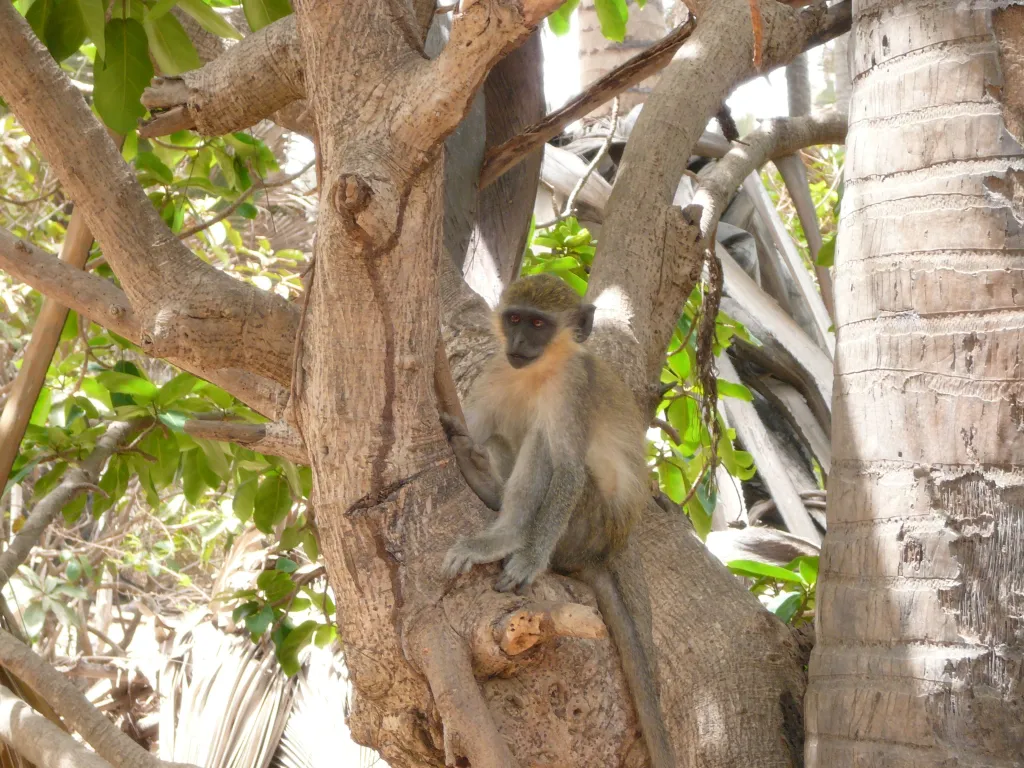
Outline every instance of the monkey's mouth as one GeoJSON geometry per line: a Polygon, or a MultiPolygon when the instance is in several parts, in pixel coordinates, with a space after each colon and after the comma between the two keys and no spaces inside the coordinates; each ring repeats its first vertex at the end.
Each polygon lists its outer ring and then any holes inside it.
{"type": "Polygon", "coordinates": [[[506,355],[509,363],[513,368],[518,369],[526,366],[534,361],[536,357],[510,353],[506,355]]]}

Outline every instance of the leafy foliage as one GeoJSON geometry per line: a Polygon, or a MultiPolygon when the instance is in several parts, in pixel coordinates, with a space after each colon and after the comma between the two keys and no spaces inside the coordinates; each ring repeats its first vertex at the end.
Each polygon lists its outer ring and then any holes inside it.
{"type": "MultiPolygon", "coordinates": [[[[91,605],[103,586],[138,584],[168,609],[220,600],[255,604],[271,618],[271,634],[284,667],[294,670],[299,650],[308,642],[333,643],[333,606],[321,571],[312,574],[320,549],[308,517],[311,470],[245,448],[196,438],[184,431],[186,421],[199,418],[259,422],[265,420],[221,389],[142,354],[134,344],[70,312],[8,484],[19,483],[31,507],[59,484],[73,465],[88,455],[113,420],[132,420],[139,425],[133,438],[107,461],[96,486],[64,507],[59,558],[35,558],[13,578],[7,600],[27,619],[33,639],[85,632],[79,607],[91,605]],[[249,595],[216,594],[214,577],[226,564],[237,537],[254,528],[267,535],[276,552],[268,565],[276,586],[263,577],[249,595]],[[285,602],[278,595],[284,579],[292,585],[285,602]]],[[[159,142],[140,140],[132,131],[123,150],[155,207],[174,231],[201,224],[233,200],[252,197],[253,183],[278,169],[277,158],[263,142],[243,133],[208,141],[184,131],[159,142]]],[[[52,176],[13,117],[0,114],[0,226],[52,252],[59,250],[70,218],[59,188],[46,193],[52,176]]],[[[255,216],[258,210],[248,202],[232,216],[200,230],[189,243],[203,259],[260,287],[290,298],[299,287],[302,252],[274,249],[266,239],[239,230],[234,222],[255,216]]],[[[26,342],[42,297],[0,271],[0,395],[26,342]]],[[[172,18],[154,6],[143,20],[115,18],[106,25],[107,63],[116,60],[125,38],[146,46],[148,27],[172,18]]],[[[117,281],[96,244],[86,267],[102,277],[117,281]]],[[[14,533],[24,524],[24,516],[11,520],[14,533]]]]}
{"type": "Polygon", "coordinates": [[[735,575],[753,580],[751,591],[779,618],[786,623],[797,626],[812,619],[814,609],[819,565],[819,558],[815,556],[802,556],[782,567],[751,560],[735,560],[728,563],[728,567],[735,575]]]}
{"type": "MultiPolygon", "coordinates": [[[[702,286],[697,286],[688,298],[670,343],[661,377],[668,390],[657,411],[659,427],[649,433],[648,456],[661,490],[675,502],[682,505],[700,535],[706,537],[716,501],[714,477],[709,471],[712,450],[716,452],[720,462],[732,476],[742,480],[753,476],[754,468],[751,454],[734,448],[735,432],[721,423],[719,444],[712,449],[710,430],[701,418],[699,405],[701,389],[696,372],[696,349],[695,326],[702,304],[702,286]]],[[[582,296],[585,292],[597,245],[588,230],[580,226],[575,218],[569,217],[542,231],[531,230],[522,270],[524,274],[550,272],[563,278],[582,296]]],[[[715,355],[728,347],[734,337],[751,340],[745,328],[722,311],[716,317],[715,355]]],[[[750,400],[753,396],[745,387],[718,379],[719,395],[750,400]]]]}
{"type": "MultiPolygon", "coordinates": [[[[628,6],[626,0],[595,0],[594,4],[603,36],[609,39],[620,43],[624,41],[629,14],[628,6]]],[[[570,27],[570,17],[579,4],[579,0],[567,0],[547,18],[547,23],[553,33],[560,36],[566,34],[570,27]]],[[[639,9],[644,7],[646,0],[635,0],[639,9]]]]}

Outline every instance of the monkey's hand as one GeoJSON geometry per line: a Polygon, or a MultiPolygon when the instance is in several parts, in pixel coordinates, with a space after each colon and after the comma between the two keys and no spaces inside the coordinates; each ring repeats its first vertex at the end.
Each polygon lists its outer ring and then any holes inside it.
{"type": "Polygon", "coordinates": [[[547,569],[546,563],[541,563],[534,553],[525,548],[514,552],[506,563],[495,585],[496,590],[501,592],[518,591],[532,584],[538,575],[547,569]]]}
{"type": "Polygon", "coordinates": [[[440,412],[440,419],[447,438],[456,457],[457,463],[464,478],[475,493],[491,510],[498,511],[501,507],[502,490],[492,471],[489,457],[485,451],[475,444],[462,423],[445,412],[440,412]]]}
{"type": "Polygon", "coordinates": [[[442,568],[446,579],[469,572],[474,565],[495,562],[507,556],[519,547],[520,541],[518,536],[502,528],[492,528],[474,537],[459,539],[449,550],[444,560],[442,568]]]}

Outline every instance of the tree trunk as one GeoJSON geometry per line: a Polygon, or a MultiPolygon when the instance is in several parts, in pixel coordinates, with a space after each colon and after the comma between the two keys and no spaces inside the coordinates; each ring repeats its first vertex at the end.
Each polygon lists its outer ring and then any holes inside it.
{"type": "Polygon", "coordinates": [[[838,343],[828,521],[818,593],[817,644],[812,657],[806,705],[808,766],[1019,766],[1024,764],[1024,471],[1024,391],[1020,368],[1024,262],[1021,125],[1024,84],[1024,8],[971,3],[854,2],[853,82],[845,189],[836,263],[838,343]]]}

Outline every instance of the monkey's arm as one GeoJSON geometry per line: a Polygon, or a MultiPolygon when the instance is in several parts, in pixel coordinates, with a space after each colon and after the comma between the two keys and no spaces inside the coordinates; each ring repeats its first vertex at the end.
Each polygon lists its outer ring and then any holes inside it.
{"type": "Polygon", "coordinates": [[[549,485],[537,512],[528,522],[528,528],[524,532],[524,545],[509,558],[496,584],[497,591],[510,591],[527,586],[541,573],[547,569],[556,546],[567,528],[572,513],[581,501],[586,481],[585,463],[573,453],[552,467],[549,485]]]}
{"type": "Polygon", "coordinates": [[[486,452],[476,445],[463,424],[443,411],[440,415],[442,424],[462,474],[467,483],[480,499],[493,511],[499,511],[502,503],[502,486],[500,480],[494,474],[490,460],[486,452]]]}

